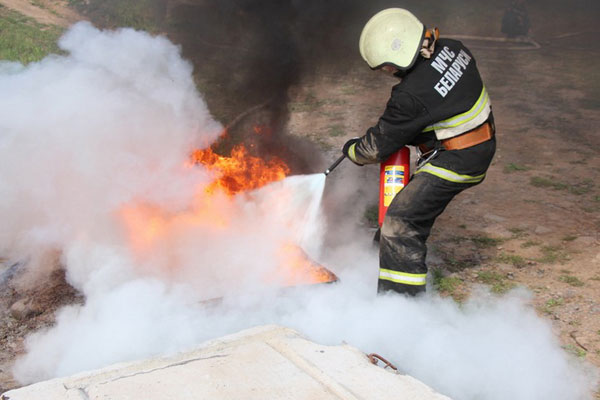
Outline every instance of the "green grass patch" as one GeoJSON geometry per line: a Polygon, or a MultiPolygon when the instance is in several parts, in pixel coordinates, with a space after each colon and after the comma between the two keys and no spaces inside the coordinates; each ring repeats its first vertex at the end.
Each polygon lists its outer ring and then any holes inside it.
{"type": "Polygon", "coordinates": [[[312,135],[311,137],[314,143],[315,142],[323,151],[328,151],[333,149],[333,147],[330,143],[326,142],[328,141],[322,137],[323,136],[318,134],[316,135],[312,135]]]}
{"type": "Polygon", "coordinates": [[[496,272],[492,271],[479,271],[477,274],[477,280],[487,285],[491,286],[491,291],[497,294],[501,294],[505,293],[515,287],[514,283],[510,282],[502,275],[496,272]]]}
{"type": "Polygon", "coordinates": [[[545,305],[544,306],[544,312],[547,314],[552,314],[554,309],[563,305],[564,304],[564,300],[561,296],[557,298],[552,298],[546,301],[545,305]]]}
{"type": "Polygon", "coordinates": [[[528,240],[526,241],[520,245],[520,247],[525,248],[529,248],[535,246],[537,246],[541,244],[541,242],[533,240],[528,240]]]}
{"type": "Polygon", "coordinates": [[[48,7],[47,6],[47,5],[40,1],[34,0],[30,0],[30,3],[35,6],[39,8],[43,9],[56,16],[58,16],[58,13],[52,9],[48,7]]]}
{"type": "Polygon", "coordinates": [[[568,185],[557,181],[552,178],[551,179],[535,176],[530,179],[530,184],[533,186],[543,188],[549,188],[553,190],[568,190],[568,185]]]}
{"type": "Polygon", "coordinates": [[[89,16],[95,23],[109,28],[128,27],[153,33],[159,33],[162,29],[164,14],[164,3],[160,0],[69,0],[69,4],[74,7],[80,12],[89,16]]]}
{"type": "Polygon", "coordinates": [[[546,178],[537,176],[530,178],[530,184],[535,187],[546,188],[553,190],[563,191],[567,191],[572,194],[577,195],[582,195],[590,192],[594,186],[593,181],[589,180],[584,181],[576,184],[568,184],[561,182],[557,181],[555,177],[546,178]]]}
{"type": "Polygon", "coordinates": [[[563,274],[571,274],[572,271],[567,269],[562,269],[559,271],[563,274]]]}
{"type": "Polygon", "coordinates": [[[359,90],[357,87],[349,85],[344,85],[341,90],[342,94],[347,95],[353,95],[358,94],[359,90]]]}
{"type": "Polygon", "coordinates": [[[24,64],[41,60],[50,53],[61,53],[57,41],[63,32],[63,29],[57,26],[41,24],[30,18],[0,5],[0,59],[5,60],[20,62],[24,64]]]}
{"type": "Polygon", "coordinates": [[[560,275],[559,280],[568,284],[571,286],[578,287],[584,286],[584,282],[582,281],[578,278],[572,275],[560,275]]]}
{"type": "Polygon", "coordinates": [[[488,248],[497,246],[501,244],[506,240],[504,239],[498,238],[494,238],[483,235],[476,235],[478,236],[471,237],[470,240],[479,248],[488,248]]]}
{"type": "Polygon", "coordinates": [[[369,226],[374,227],[378,227],[379,212],[379,208],[377,204],[373,205],[371,205],[366,208],[363,214],[363,218],[365,219],[369,226]]]}
{"type": "Polygon", "coordinates": [[[599,211],[600,211],[600,208],[596,207],[581,207],[582,211],[583,211],[587,213],[595,213],[599,211]]]}
{"type": "Polygon", "coordinates": [[[325,104],[332,105],[343,105],[347,104],[347,101],[343,99],[339,99],[335,98],[333,99],[329,99],[324,102],[325,104]]]}
{"type": "Polygon", "coordinates": [[[587,354],[587,352],[581,348],[572,344],[569,344],[563,347],[568,353],[573,355],[579,358],[585,358],[587,354]]]}
{"type": "Polygon", "coordinates": [[[433,285],[436,290],[441,293],[445,295],[450,295],[456,300],[460,300],[460,296],[456,292],[459,287],[463,284],[463,280],[457,277],[448,276],[444,276],[442,270],[438,269],[433,269],[433,285]]]}
{"type": "Polygon", "coordinates": [[[451,236],[447,238],[447,241],[458,244],[463,243],[468,240],[469,240],[467,237],[463,236],[451,236]]]}
{"type": "Polygon", "coordinates": [[[337,137],[342,136],[345,134],[345,130],[343,126],[341,125],[335,125],[330,127],[328,133],[330,136],[337,137]]]}
{"type": "Polygon", "coordinates": [[[569,259],[568,254],[563,251],[558,247],[554,246],[544,246],[541,248],[542,256],[535,260],[539,262],[548,264],[563,263],[569,259]]]}
{"type": "Polygon", "coordinates": [[[324,105],[325,101],[319,99],[311,92],[309,92],[302,101],[290,102],[287,108],[292,112],[311,112],[316,110],[324,105]]]}
{"type": "Polygon", "coordinates": [[[473,266],[474,262],[471,260],[465,260],[457,259],[453,257],[449,257],[444,259],[447,264],[449,270],[452,271],[456,272],[457,271],[461,271],[473,266]]]}
{"type": "Polygon", "coordinates": [[[528,235],[528,234],[524,228],[513,227],[508,229],[512,234],[512,238],[515,239],[522,238],[528,235]]]}
{"type": "Polygon", "coordinates": [[[594,186],[594,185],[593,181],[588,179],[582,182],[578,183],[574,185],[569,185],[569,192],[576,195],[581,195],[586,194],[590,192],[594,186]]]}
{"type": "Polygon", "coordinates": [[[527,262],[521,255],[502,253],[495,257],[497,261],[503,263],[513,265],[514,267],[521,268],[525,267],[527,262]]]}
{"type": "Polygon", "coordinates": [[[506,173],[510,173],[530,170],[531,168],[526,166],[513,163],[508,163],[504,168],[503,172],[506,173]]]}

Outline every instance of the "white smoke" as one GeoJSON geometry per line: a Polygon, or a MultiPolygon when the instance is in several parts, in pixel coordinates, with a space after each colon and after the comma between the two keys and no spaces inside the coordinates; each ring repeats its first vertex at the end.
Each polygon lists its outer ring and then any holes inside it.
{"type": "Polygon", "coordinates": [[[433,295],[414,300],[392,295],[376,297],[377,255],[373,248],[353,242],[320,252],[322,226],[315,225],[316,208],[324,183],[323,175],[291,178],[256,192],[231,198],[217,196],[207,203],[198,198],[199,189],[211,179],[205,169],[185,167],[191,149],[207,147],[222,129],[212,118],[194,85],[191,66],[181,58],[179,49],[165,39],[130,30],[100,31],[83,22],[69,30],[59,43],[68,55],[53,56],[26,67],[0,62],[0,202],[0,217],[4,223],[0,236],[0,249],[5,253],[35,256],[47,249],[60,248],[68,280],[86,296],[85,304],[66,307],[58,312],[55,326],[27,338],[28,353],[16,362],[14,374],[24,384],[119,362],[172,353],[196,346],[202,341],[260,324],[277,323],[293,327],[314,340],[331,345],[345,341],[367,352],[378,352],[402,369],[455,399],[586,399],[596,379],[589,369],[563,352],[548,323],[537,317],[521,291],[497,299],[482,292],[462,306],[433,295]],[[277,289],[263,282],[277,265],[275,254],[286,241],[295,241],[339,275],[340,283],[318,287],[277,289]],[[177,216],[206,209],[210,223],[184,218],[174,218],[144,258],[133,250],[121,217],[122,207],[134,204],[151,204],[177,216]],[[202,305],[201,300],[225,295],[220,304],[202,305]]]}

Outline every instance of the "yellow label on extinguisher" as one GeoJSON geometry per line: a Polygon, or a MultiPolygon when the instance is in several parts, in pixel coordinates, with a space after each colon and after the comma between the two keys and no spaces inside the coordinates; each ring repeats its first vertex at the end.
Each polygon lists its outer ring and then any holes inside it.
{"type": "Polygon", "coordinates": [[[387,207],[390,205],[395,195],[403,189],[405,185],[405,175],[404,166],[394,165],[389,166],[385,166],[384,173],[384,206],[387,207]]]}

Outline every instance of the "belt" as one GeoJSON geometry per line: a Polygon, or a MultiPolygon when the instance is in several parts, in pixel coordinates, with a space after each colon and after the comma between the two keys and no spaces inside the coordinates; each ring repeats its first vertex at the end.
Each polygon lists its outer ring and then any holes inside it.
{"type": "Polygon", "coordinates": [[[458,136],[447,139],[441,141],[443,147],[447,150],[458,150],[468,148],[484,142],[491,139],[494,135],[494,131],[490,123],[488,122],[472,130],[458,136]]]}

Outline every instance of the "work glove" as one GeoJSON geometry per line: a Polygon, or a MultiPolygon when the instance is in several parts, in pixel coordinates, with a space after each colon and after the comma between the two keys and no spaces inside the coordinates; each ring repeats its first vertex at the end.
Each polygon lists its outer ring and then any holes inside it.
{"type": "Polygon", "coordinates": [[[355,148],[356,144],[360,141],[360,138],[356,137],[358,138],[353,138],[347,141],[344,145],[342,149],[343,154],[356,165],[362,166],[365,165],[358,162],[357,163],[355,152],[355,148]]]}

